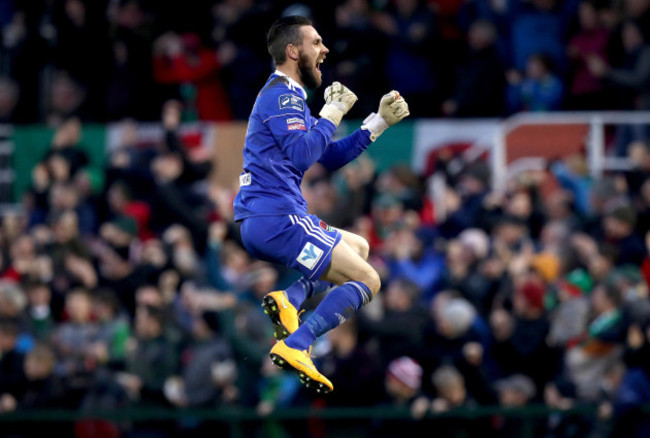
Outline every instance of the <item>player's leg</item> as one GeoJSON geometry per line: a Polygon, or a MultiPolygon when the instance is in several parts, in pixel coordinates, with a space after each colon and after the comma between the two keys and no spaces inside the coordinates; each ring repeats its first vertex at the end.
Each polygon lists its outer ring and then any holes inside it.
{"type": "Polygon", "coordinates": [[[319,304],[311,316],[293,333],[283,341],[278,342],[272,349],[270,355],[276,365],[296,371],[304,383],[315,388],[319,391],[329,391],[333,389],[332,383],[318,372],[309,358],[308,352],[315,339],[319,336],[341,324],[363,305],[370,301],[380,288],[380,279],[376,271],[344,240],[340,240],[332,251],[329,266],[321,273],[321,278],[340,285],[331,290],[319,304]]]}
{"type": "Polygon", "coordinates": [[[333,248],[330,263],[321,276],[321,278],[339,285],[331,290],[301,327],[288,337],[286,342],[289,347],[307,350],[316,338],[338,325],[354,314],[354,312],[371,300],[373,296],[377,294],[380,288],[380,279],[378,274],[346,241],[342,240],[333,248]]]}
{"type": "MultiPolygon", "coordinates": [[[[318,294],[329,291],[335,284],[330,281],[321,279],[311,280],[305,277],[302,277],[284,290],[286,297],[295,308],[299,309],[304,301],[318,294]]],[[[341,235],[342,240],[346,242],[350,247],[366,261],[369,253],[369,246],[367,241],[362,237],[347,231],[341,229],[335,228],[341,235]]],[[[279,301],[281,297],[278,297],[272,301],[279,301]]]]}
{"type": "MultiPolygon", "coordinates": [[[[275,337],[279,340],[284,339],[298,328],[299,322],[293,315],[293,311],[286,311],[287,307],[285,307],[287,300],[295,309],[299,309],[304,301],[316,295],[328,291],[335,286],[343,283],[335,283],[331,281],[321,279],[311,280],[306,277],[302,277],[284,290],[275,291],[271,292],[264,297],[262,305],[266,314],[270,317],[274,325],[275,333],[275,337]]],[[[343,241],[349,245],[354,251],[366,261],[369,253],[369,246],[367,241],[362,237],[347,231],[336,228],[328,227],[339,232],[343,241]]],[[[328,226],[323,222],[325,230],[328,226]]]]}
{"type": "Polygon", "coordinates": [[[342,240],[346,242],[356,253],[360,255],[363,260],[367,260],[369,253],[369,244],[366,239],[358,235],[342,229],[334,228],[342,235],[342,240]]]}
{"type": "MultiPolygon", "coordinates": [[[[323,292],[327,292],[337,285],[341,285],[346,281],[336,282],[322,279],[310,280],[305,276],[295,282],[284,290],[270,292],[263,298],[262,303],[265,312],[271,319],[274,325],[275,337],[279,340],[285,339],[298,328],[299,322],[293,311],[286,308],[287,300],[295,309],[299,309],[304,301],[323,292]]],[[[324,229],[330,229],[340,232],[342,240],[350,246],[363,260],[367,259],[369,252],[369,244],[364,238],[348,231],[328,226],[321,220],[324,229]]]]}
{"type": "Polygon", "coordinates": [[[273,291],[264,296],[262,300],[262,305],[264,313],[268,315],[272,322],[274,327],[274,335],[276,339],[280,340],[284,339],[296,330],[299,326],[298,310],[306,299],[330,289],[334,286],[331,282],[323,280],[310,280],[303,277],[285,289],[273,291]]]}
{"type": "MultiPolygon", "coordinates": [[[[277,248],[277,253],[283,253],[284,255],[281,261],[287,265],[298,270],[304,274],[307,282],[317,282],[319,278],[323,280],[323,274],[329,267],[334,249],[339,245],[343,243],[350,254],[360,259],[351,247],[343,242],[341,233],[337,230],[328,226],[313,215],[302,216],[292,215],[288,217],[293,226],[286,231],[282,230],[285,242],[282,246],[277,248]]],[[[331,382],[317,370],[309,355],[309,346],[303,349],[291,347],[281,340],[275,344],[270,353],[273,362],[280,367],[296,372],[304,384],[315,389],[320,392],[330,392],[333,388],[331,382]]],[[[289,303],[289,308],[294,306],[289,303]]],[[[276,236],[279,231],[275,231],[276,236]]]]}
{"type": "MultiPolygon", "coordinates": [[[[287,216],[271,216],[267,217],[251,217],[242,221],[241,230],[242,243],[246,249],[253,257],[291,266],[289,261],[294,259],[297,250],[293,248],[303,242],[298,234],[301,230],[296,228],[294,222],[287,216]]],[[[283,339],[296,330],[299,325],[298,310],[303,298],[295,299],[301,292],[306,295],[307,291],[301,291],[303,284],[297,284],[289,290],[294,293],[289,297],[285,291],[279,290],[268,293],[262,300],[262,307],[271,320],[274,328],[274,334],[277,339],[283,339]]]]}

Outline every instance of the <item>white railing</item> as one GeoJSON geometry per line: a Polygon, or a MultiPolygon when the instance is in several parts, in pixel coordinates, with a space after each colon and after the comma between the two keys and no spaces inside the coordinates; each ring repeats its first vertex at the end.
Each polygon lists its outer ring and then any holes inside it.
{"type": "Polygon", "coordinates": [[[588,126],[588,134],[585,140],[588,164],[590,172],[593,177],[600,177],[605,170],[623,170],[631,167],[628,158],[610,156],[606,155],[605,146],[605,127],[611,125],[650,125],[650,112],[630,111],[618,112],[604,111],[602,112],[566,112],[544,113],[521,113],[513,116],[503,121],[494,137],[490,154],[493,179],[493,184],[496,189],[503,189],[509,177],[524,170],[544,168],[547,159],[533,156],[518,160],[514,163],[507,164],[506,149],[506,141],[508,134],[523,126],[558,125],[570,125],[583,124],[588,126]]]}

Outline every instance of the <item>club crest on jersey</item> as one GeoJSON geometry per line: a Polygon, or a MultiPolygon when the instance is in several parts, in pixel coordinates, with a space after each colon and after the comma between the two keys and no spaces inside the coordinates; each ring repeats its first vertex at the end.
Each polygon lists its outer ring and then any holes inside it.
{"type": "Polygon", "coordinates": [[[279,109],[294,109],[300,111],[304,111],[304,100],[297,96],[289,94],[279,95],[279,109]]]}
{"type": "Polygon", "coordinates": [[[323,250],[322,250],[310,242],[307,242],[296,259],[298,263],[302,264],[304,266],[310,270],[312,270],[320,259],[323,254],[323,250]]]}
{"type": "Polygon", "coordinates": [[[327,224],[322,220],[320,220],[320,224],[319,222],[320,227],[326,231],[330,232],[332,231],[332,227],[327,224]]]}
{"type": "Polygon", "coordinates": [[[287,128],[289,131],[296,130],[306,130],[305,120],[299,118],[294,117],[292,118],[287,119],[287,128]]]}

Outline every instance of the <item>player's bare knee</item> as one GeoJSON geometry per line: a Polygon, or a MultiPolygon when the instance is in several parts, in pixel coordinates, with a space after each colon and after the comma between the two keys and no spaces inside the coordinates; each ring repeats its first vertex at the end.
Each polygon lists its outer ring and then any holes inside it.
{"type": "Polygon", "coordinates": [[[361,281],[369,288],[372,293],[373,297],[377,295],[381,287],[381,281],[378,273],[373,269],[364,276],[365,278],[361,281]]]}
{"type": "Polygon", "coordinates": [[[369,244],[366,239],[361,236],[349,233],[344,239],[357,254],[365,260],[367,260],[369,253],[369,244]]]}
{"type": "Polygon", "coordinates": [[[360,236],[359,236],[358,240],[357,249],[356,247],[357,252],[364,260],[368,259],[370,247],[368,241],[364,238],[360,236]]]}

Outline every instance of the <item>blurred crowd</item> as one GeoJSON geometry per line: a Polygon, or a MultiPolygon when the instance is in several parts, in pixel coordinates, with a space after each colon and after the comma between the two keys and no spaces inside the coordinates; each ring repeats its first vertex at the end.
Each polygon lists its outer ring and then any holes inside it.
{"type": "Polygon", "coordinates": [[[266,49],[265,32],[277,17],[293,14],[311,17],[330,51],[323,66],[324,83],[340,80],[361,97],[350,116],[363,119],[386,90],[397,89],[406,97],[414,117],[498,117],[521,111],[650,109],[650,0],[338,0],[334,2],[303,1],[199,0],[188,2],[141,0],[5,0],[0,7],[0,121],[16,123],[45,122],[54,125],[73,114],[84,121],[103,122],[123,119],[154,120],[161,104],[172,97],[184,103],[184,120],[218,120],[247,119],[259,88],[273,69],[266,49]]]}
{"type": "MultiPolygon", "coordinates": [[[[311,15],[330,50],[323,69],[326,80],[340,79],[361,96],[353,115],[364,117],[385,89],[396,88],[406,95],[415,116],[483,117],[523,110],[618,108],[650,108],[650,0],[600,1],[396,1],[279,2],[235,0],[186,2],[131,0],[18,0],[1,2],[0,121],[48,123],[58,127],[46,156],[35,157],[32,181],[19,210],[6,212],[0,223],[0,413],[58,407],[84,412],[135,407],[213,408],[242,405],[269,417],[277,408],[297,406],[401,406],[409,409],[414,422],[435,413],[497,405],[514,409],[542,403],[556,411],[533,425],[535,438],[650,437],[650,422],[642,407],[650,403],[650,144],[635,141],[622,148],[632,167],[592,180],[583,155],[573,155],[512,178],[504,191],[492,191],[490,169],[483,161],[467,163],[451,149],[435,149],[422,176],[400,165],[381,172],[365,157],[332,174],[317,166],[308,171],[302,186],[311,211],[331,225],[358,233],[371,242],[370,262],[382,275],[382,292],[354,319],[327,334],[314,347],[315,362],[336,388],[324,399],[303,389],[294,375],[277,370],[266,356],[274,341],[272,326],[259,305],[262,295],[298,280],[298,273],[251,258],[242,247],[231,210],[236,188],[217,184],[209,155],[183,144],[178,134],[181,121],[245,119],[271,67],[263,36],[270,22],[283,13],[311,15]],[[125,121],[121,143],[110,151],[105,169],[92,168],[80,142],[82,123],[125,119],[160,120],[165,136],[159,144],[138,144],[135,122],[125,121]],[[598,417],[564,413],[574,406],[597,406],[598,417]]],[[[118,436],[126,430],[134,437],[201,436],[207,426],[201,422],[126,424],[90,420],[74,424],[76,436],[118,436]]],[[[530,423],[497,415],[485,421],[436,420],[436,436],[522,437],[530,423]]],[[[377,438],[403,436],[405,423],[388,419],[362,423],[377,438]]],[[[42,425],[2,425],[5,437],[42,436],[42,425]]],[[[310,423],[312,434],[358,429],[360,422],[310,423]]],[[[293,436],[275,423],[272,434],[293,436]]]]}
{"type": "MultiPolygon", "coordinates": [[[[513,408],[544,404],[557,412],[534,426],[535,438],[649,437],[650,425],[642,407],[650,403],[650,257],[650,148],[639,141],[628,146],[631,169],[592,180],[582,155],[552,162],[545,170],[525,172],[510,180],[505,191],[492,191],[490,169],[483,161],[466,163],[450,149],[435,150],[424,176],[400,165],[381,172],[365,157],[330,175],[318,165],[306,173],[303,189],[311,211],[329,224],[356,232],[371,242],[370,262],[382,276],[382,293],[355,318],[320,339],[313,351],[318,367],[334,382],[335,392],[323,398],[303,388],[293,374],[275,369],[267,355],[274,341],[272,325],[259,306],[261,297],[298,279],[298,273],[251,258],[242,247],[231,207],[236,188],[218,185],[212,176],[212,162],[178,140],[183,105],[171,100],[162,107],[163,140],[158,144],[137,144],[134,125],[126,123],[120,145],[110,151],[105,169],[90,172],[80,138],[81,122],[73,117],[60,125],[45,156],[36,158],[31,186],[22,199],[22,209],[4,214],[0,227],[0,412],[28,412],[35,409],[62,408],[83,412],[140,407],[215,408],[229,406],[254,408],[262,418],[285,406],[400,406],[410,411],[414,420],[455,409],[497,405],[513,408]],[[573,406],[598,406],[598,417],[562,414],[573,406]]],[[[491,437],[522,437],[526,422],[497,416],[489,421],[436,420],[440,437],[491,429],[491,437]]],[[[178,430],[201,433],[204,422],[131,425],[131,437],[171,437],[178,430]]],[[[90,436],[100,429],[117,437],[126,424],[86,421],[74,425],[78,437],[90,436]]],[[[401,436],[405,423],[388,420],[363,423],[376,437],[401,436]]],[[[5,436],[26,437],[43,430],[26,426],[2,428],[5,436]]],[[[360,423],[338,422],[334,427],[355,429],[360,423]]],[[[303,307],[307,313],[317,304],[312,300],[303,307]]]]}

